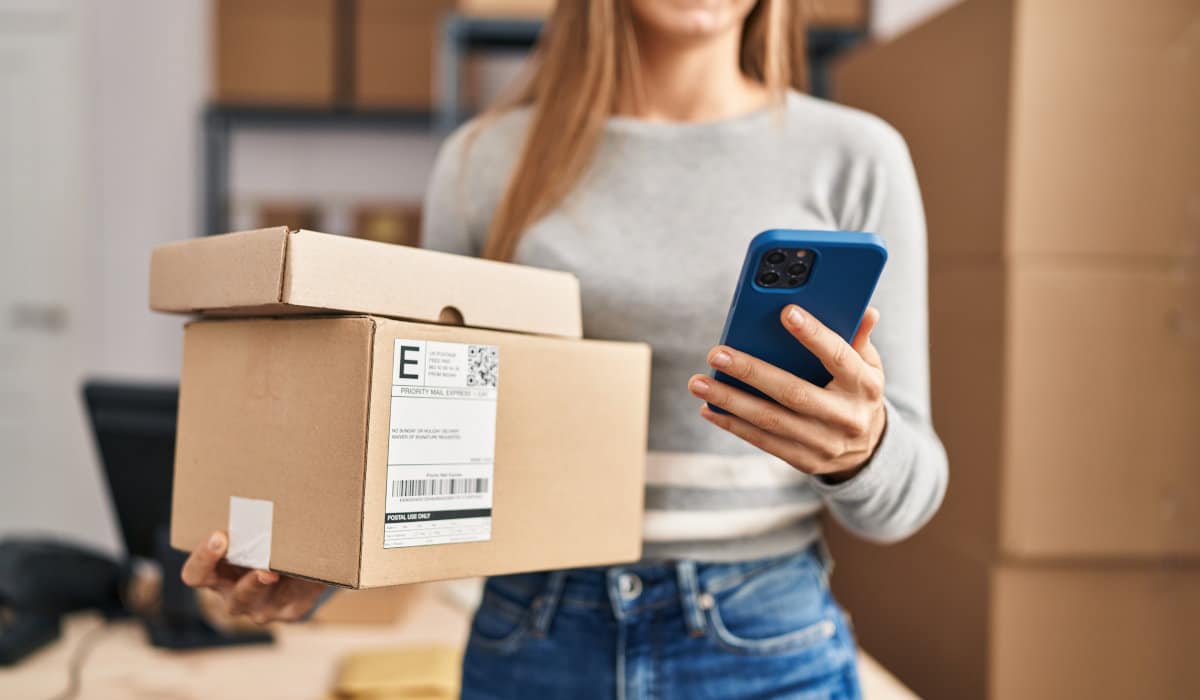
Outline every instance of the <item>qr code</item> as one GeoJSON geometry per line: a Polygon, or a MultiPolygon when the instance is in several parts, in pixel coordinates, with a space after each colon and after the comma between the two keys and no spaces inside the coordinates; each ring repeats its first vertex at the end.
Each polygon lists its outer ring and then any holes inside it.
{"type": "Polygon", "coordinates": [[[477,386],[496,387],[498,383],[498,350],[497,346],[477,345],[468,345],[468,363],[467,386],[477,386]]]}

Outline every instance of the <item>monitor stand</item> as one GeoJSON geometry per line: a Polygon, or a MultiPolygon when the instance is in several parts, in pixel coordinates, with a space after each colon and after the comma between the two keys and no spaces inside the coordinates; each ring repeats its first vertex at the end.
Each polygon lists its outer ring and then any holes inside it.
{"type": "Polygon", "coordinates": [[[269,631],[230,631],[218,629],[206,621],[196,599],[196,592],[181,581],[180,574],[188,555],[170,548],[168,532],[165,527],[156,531],[156,559],[161,566],[162,580],[161,613],[157,616],[143,619],[151,644],[157,647],[174,650],[186,650],[252,644],[272,643],[273,637],[269,631]]]}

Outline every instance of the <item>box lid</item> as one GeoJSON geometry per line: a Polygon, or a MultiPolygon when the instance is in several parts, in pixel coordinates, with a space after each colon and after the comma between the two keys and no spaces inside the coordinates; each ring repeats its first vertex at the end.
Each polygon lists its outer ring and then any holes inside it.
{"type": "Polygon", "coordinates": [[[277,227],[174,242],[154,248],[151,259],[150,307],[157,311],[218,316],[273,315],[332,312],[366,313],[429,322],[451,322],[469,326],[574,338],[583,336],[578,279],[567,273],[309,231],[277,227]]]}

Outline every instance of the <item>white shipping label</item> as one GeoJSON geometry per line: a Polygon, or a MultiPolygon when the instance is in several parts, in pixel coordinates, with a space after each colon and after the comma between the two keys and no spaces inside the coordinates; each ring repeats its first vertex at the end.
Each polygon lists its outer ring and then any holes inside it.
{"type": "Polygon", "coordinates": [[[499,355],[497,346],[398,339],[394,345],[393,372],[384,537],[384,548],[485,541],[491,538],[491,526],[499,355]]]}

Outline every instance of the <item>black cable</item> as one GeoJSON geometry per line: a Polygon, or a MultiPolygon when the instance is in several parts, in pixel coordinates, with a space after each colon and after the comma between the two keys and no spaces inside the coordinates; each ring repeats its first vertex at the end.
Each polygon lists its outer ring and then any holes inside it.
{"type": "Polygon", "coordinates": [[[81,689],[81,676],[83,668],[89,654],[99,640],[111,627],[110,623],[106,620],[87,632],[77,644],[72,654],[68,667],[68,684],[62,693],[53,697],[51,700],[72,700],[77,697],[81,689]]]}

